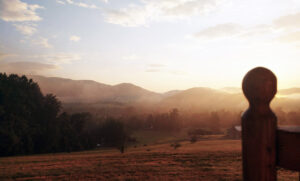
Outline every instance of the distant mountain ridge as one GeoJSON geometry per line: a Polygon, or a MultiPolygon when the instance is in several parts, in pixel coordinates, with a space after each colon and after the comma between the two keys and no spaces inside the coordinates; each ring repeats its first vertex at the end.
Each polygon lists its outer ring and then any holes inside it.
{"type": "Polygon", "coordinates": [[[207,111],[224,109],[237,110],[241,108],[245,108],[248,104],[241,93],[234,93],[234,94],[221,91],[220,90],[203,87],[195,87],[180,92],[174,95],[168,97],[164,99],[160,102],[160,107],[171,107],[175,105],[181,110],[200,110],[207,111]]]}
{"type": "Polygon", "coordinates": [[[133,102],[150,101],[154,101],[159,99],[161,95],[158,93],[153,92],[134,85],[129,83],[125,83],[114,85],[115,86],[100,83],[90,80],[76,80],[54,77],[48,77],[33,75],[35,76],[27,76],[32,79],[38,83],[43,93],[51,93],[55,95],[63,102],[69,103],[73,102],[88,103],[92,103],[101,101],[124,102],[133,102]]]}
{"type": "Polygon", "coordinates": [[[295,88],[283,89],[279,90],[278,93],[282,95],[289,95],[296,94],[300,94],[300,88],[294,87],[295,88]]]}
{"type": "MultiPolygon", "coordinates": [[[[90,80],[75,80],[56,77],[47,77],[34,75],[36,76],[27,76],[38,83],[43,93],[51,93],[57,96],[64,104],[75,103],[94,105],[96,106],[100,105],[104,106],[113,105],[129,105],[139,107],[147,106],[152,108],[155,110],[168,110],[175,107],[185,111],[198,110],[209,111],[225,109],[230,110],[244,110],[248,104],[242,93],[241,88],[230,87],[219,89],[214,89],[203,87],[196,87],[185,90],[172,90],[165,93],[158,93],[150,91],[130,83],[123,83],[115,85],[109,85],[90,80]]],[[[276,97],[272,103],[273,107],[281,107],[288,110],[295,110],[300,109],[300,99],[291,99],[288,97],[276,97]]],[[[300,93],[300,88],[279,90],[278,93],[286,96],[300,93]]]]}

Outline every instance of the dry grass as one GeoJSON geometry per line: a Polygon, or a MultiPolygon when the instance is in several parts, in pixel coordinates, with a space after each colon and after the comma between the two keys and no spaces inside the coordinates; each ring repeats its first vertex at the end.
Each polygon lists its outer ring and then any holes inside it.
{"type": "MultiPolygon", "coordinates": [[[[116,150],[101,150],[71,153],[51,154],[0,158],[0,180],[215,180],[242,180],[241,165],[241,152],[240,141],[236,140],[202,140],[193,144],[186,142],[181,142],[182,147],[175,149],[168,144],[155,145],[144,147],[132,148],[128,149],[126,153],[122,154],[116,150]]],[[[299,174],[291,171],[279,170],[279,180],[297,180],[299,174]]]]}

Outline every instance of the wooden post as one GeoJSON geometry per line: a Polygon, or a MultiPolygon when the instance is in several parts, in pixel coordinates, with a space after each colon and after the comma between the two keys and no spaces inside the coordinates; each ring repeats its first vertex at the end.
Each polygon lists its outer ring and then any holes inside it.
{"type": "Polygon", "coordinates": [[[276,181],[276,141],[277,119],[275,115],[270,108],[269,104],[277,92],[277,80],[275,75],[269,70],[262,67],[254,68],[246,74],[243,80],[242,87],[244,94],[249,102],[249,108],[244,113],[242,117],[242,144],[243,166],[243,177],[245,181],[276,181]]]}

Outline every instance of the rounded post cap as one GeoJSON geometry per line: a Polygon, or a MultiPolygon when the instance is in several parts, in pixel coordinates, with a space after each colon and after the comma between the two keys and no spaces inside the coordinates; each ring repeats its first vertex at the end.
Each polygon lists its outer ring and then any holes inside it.
{"type": "Polygon", "coordinates": [[[245,76],[242,83],[242,87],[244,94],[250,103],[268,103],[272,100],[275,95],[277,91],[277,79],[274,73],[268,69],[263,67],[258,67],[249,71],[245,76]]]}

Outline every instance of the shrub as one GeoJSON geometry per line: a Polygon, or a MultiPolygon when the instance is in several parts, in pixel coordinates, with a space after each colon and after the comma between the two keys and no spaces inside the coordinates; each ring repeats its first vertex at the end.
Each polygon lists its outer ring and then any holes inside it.
{"type": "Polygon", "coordinates": [[[174,142],[176,143],[171,143],[173,144],[169,145],[175,149],[179,148],[180,146],[181,148],[181,144],[178,142],[174,142]]]}
{"type": "Polygon", "coordinates": [[[197,137],[198,136],[194,135],[190,138],[190,142],[193,143],[197,142],[197,137]]]}

